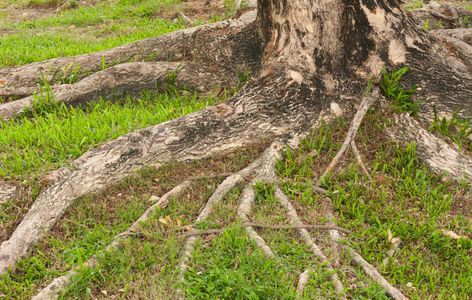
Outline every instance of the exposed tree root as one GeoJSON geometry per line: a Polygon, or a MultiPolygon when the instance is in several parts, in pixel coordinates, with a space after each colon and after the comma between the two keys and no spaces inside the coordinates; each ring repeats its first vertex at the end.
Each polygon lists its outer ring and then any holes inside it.
{"type": "MultiPolygon", "coordinates": [[[[197,222],[205,220],[211,213],[213,208],[215,204],[221,202],[228,192],[238,184],[245,180],[245,178],[251,174],[255,169],[258,166],[257,163],[253,163],[248,166],[240,171],[226,178],[216,189],[212,195],[209,199],[197,218],[197,222]]],[[[181,274],[181,279],[183,279],[183,276],[187,268],[193,252],[194,251],[195,243],[197,239],[196,235],[187,235],[189,236],[185,243],[182,258],[179,267],[181,274]]]]}
{"type": "MultiPolygon", "coordinates": [[[[323,103],[313,106],[302,100],[298,102],[291,101],[284,106],[280,100],[271,98],[271,88],[264,90],[265,95],[259,90],[258,84],[246,87],[242,93],[225,104],[221,104],[165,123],[131,133],[88,152],[73,162],[73,167],[54,183],[41,193],[9,239],[0,245],[0,273],[13,266],[18,259],[27,253],[28,249],[49,230],[76,198],[91,192],[96,192],[126,177],[142,166],[152,164],[159,166],[167,162],[200,159],[259,141],[263,141],[287,134],[309,129],[314,122],[319,119],[321,111],[324,107],[323,103]],[[304,111],[303,117],[298,115],[298,109],[304,111]]],[[[279,83],[275,80],[271,83],[275,86],[279,83]]]]}
{"type": "MultiPolygon", "coordinates": [[[[389,296],[396,300],[407,300],[408,298],[403,295],[400,291],[393,286],[370,264],[364,259],[353,249],[347,245],[343,243],[339,231],[335,230],[330,230],[330,237],[337,243],[347,251],[350,256],[357,264],[361,266],[366,274],[375,282],[381,286],[387,292],[389,296]]],[[[332,220],[334,216],[329,215],[330,220],[332,220]]],[[[332,221],[329,222],[332,224],[332,221]]]]}
{"type": "Polygon", "coordinates": [[[351,144],[354,140],[358,130],[364,117],[369,109],[377,99],[379,96],[379,91],[376,87],[372,92],[372,94],[364,97],[352,121],[346,137],[340,149],[335,156],[328,166],[325,171],[320,177],[317,184],[315,184],[319,186],[322,181],[328,173],[332,171],[335,166],[339,163],[339,161],[348,149],[351,144]]]}
{"type": "MultiPolygon", "coordinates": [[[[324,264],[326,269],[332,274],[331,279],[335,288],[336,292],[341,298],[341,299],[345,299],[345,291],[344,287],[342,283],[339,279],[334,269],[328,259],[319,247],[312,238],[308,231],[304,228],[300,228],[299,233],[302,237],[307,245],[310,246],[315,256],[324,264]]],[[[275,187],[275,195],[279,200],[280,204],[285,208],[287,212],[287,216],[293,226],[303,226],[303,223],[298,215],[297,211],[290,202],[290,201],[277,184],[275,187]]],[[[304,282],[307,281],[302,277],[299,279],[298,290],[303,291],[304,282]]],[[[304,277],[309,275],[303,275],[304,277]]],[[[305,274],[306,271],[302,273],[305,274]]]]}
{"type": "MultiPolygon", "coordinates": [[[[167,207],[170,199],[179,195],[191,185],[191,181],[185,181],[165,194],[154,204],[146,210],[144,214],[129,227],[125,232],[121,233],[115,237],[110,244],[106,247],[105,251],[110,251],[119,247],[123,243],[124,239],[139,231],[141,224],[147,220],[151,214],[157,209],[167,207]]],[[[71,282],[74,276],[79,274],[75,269],[71,269],[69,272],[62,276],[56,278],[47,286],[40,291],[37,295],[32,298],[32,300],[40,300],[57,299],[61,291],[63,291],[71,282]]],[[[87,267],[94,267],[98,263],[96,255],[87,260],[83,265],[87,267]]]]}
{"type": "MultiPolygon", "coordinates": [[[[472,44],[468,43],[464,41],[465,37],[463,35],[462,38],[464,39],[460,39],[452,35],[450,31],[440,30],[430,31],[432,35],[446,43],[449,47],[453,47],[455,51],[454,55],[458,57],[465,65],[469,66],[469,70],[472,71],[472,44]]],[[[457,36],[459,31],[455,31],[457,36]]]]}
{"type": "Polygon", "coordinates": [[[141,61],[160,61],[165,62],[192,61],[206,64],[213,62],[217,71],[227,70],[235,75],[228,80],[236,80],[236,74],[238,67],[242,70],[254,68],[255,59],[249,52],[251,47],[258,43],[257,39],[248,32],[248,28],[255,19],[255,12],[248,12],[236,20],[229,20],[170,33],[159,37],[147,39],[105,51],[91,54],[49,60],[18,67],[0,69],[0,88],[36,88],[37,84],[45,81],[52,85],[72,75],[80,79],[111,66],[125,63],[141,61]],[[247,36],[239,35],[242,30],[246,30],[247,36]],[[245,40],[244,44],[237,43],[245,40]],[[226,49],[233,49],[229,53],[226,49]]]}
{"type": "Polygon", "coordinates": [[[462,19],[472,17],[472,12],[463,9],[452,5],[448,3],[439,4],[433,0],[432,2],[426,5],[421,9],[414,10],[411,13],[414,17],[415,20],[422,28],[427,21],[430,28],[442,27],[449,28],[455,28],[463,26],[462,19]]]}
{"type": "MultiPolygon", "coordinates": [[[[196,65],[183,63],[151,62],[147,63],[137,62],[114,66],[89,76],[74,84],[66,84],[53,87],[51,92],[56,102],[70,105],[74,105],[91,101],[96,100],[100,97],[120,96],[124,94],[137,94],[139,91],[149,89],[164,90],[174,85],[179,88],[187,88],[192,90],[207,91],[216,86],[221,86],[225,83],[220,82],[220,78],[226,78],[226,76],[205,70],[196,65]]],[[[32,108],[35,97],[31,96],[25,98],[0,105],[0,119],[6,120],[15,117],[27,109],[32,108]]]]}
{"type": "Polygon", "coordinates": [[[472,28],[455,28],[453,29],[438,29],[430,31],[430,33],[434,34],[438,34],[442,36],[449,36],[462,41],[468,44],[468,45],[472,45],[472,28]]]}
{"type": "Polygon", "coordinates": [[[19,190],[17,186],[4,182],[0,181],[0,204],[1,204],[10,200],[16,197],[18,193],[18,189],[19,190]]]}
{"type": "Polygon", "coordinates": [[[418,154],[432,170],[441,173],[445,173],[457,180],[467,180],[467,182],[472,183],[472,158],[464,154],[455,146],[447,143],[426,130],[414,119],[407,114],[395,115],[395,123],[396,125],[390,133],[393,139],[407,142],[416,141],[417,149],[418,154]]]}
{"type": "MultiPolygon", "coordinates": [[[[243,191],[240,205],[238,209],[238,215],[242,222],[249,222],[250,220],[248,216],[250,214],[254,200],[255,194],[254,190],[251,186],[256,183],[253,180],[243,191]]],[[[253,227],[247,226],[245,229],[249,236],[256,244],[265,254],[267,256],[273,258],[275,255],[272,250],[267,244],[263,238],[257,233],[253,227]]]]}
{"type": "Polygon", "coordinates": [[[354,140],[351,143],[351,148],[355,157],[356,157],[357,162],[361,168],[361,169],[364,173],[369,179],[369,180],[373,180],[372,179],[369,172],[366,167],[358,150],[356,144],[354,140]]]}

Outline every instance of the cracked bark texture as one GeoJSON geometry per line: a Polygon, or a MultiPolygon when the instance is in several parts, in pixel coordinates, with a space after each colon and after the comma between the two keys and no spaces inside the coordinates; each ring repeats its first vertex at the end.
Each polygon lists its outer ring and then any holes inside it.
{"type": "MultiPolygon", "coordinates": [[[[227,21],[187,30],[95,55],[77,57],[72,60],[97,69],[103,55],[109,63],[118,64],[150,54],[155,60],[168,62],[187,61],[199,63],[218,74],[235,75],[243,68],[250,68],[254,77],[239,93],[225,103],[158,125],[131,133],[89,151],[74,162],[72,167],[47,189],[43,190],[12,236],[0,246],[0,273],[13,266],[54,224],[77,197],[99,191],[131,174],[137,169],[150,164],[158,166],[171,161],[184,161],[205,158],[220,152],[263,140],[289,139],[293,136],[307,131],[334,106],[347,113],[352,112],[362,98],[367,81],[379,75],[383,67],[406,64],[413,68],[407,80],[420,86],[429,104],[441,105],[450,110],[463,108],[463,115],[470,116],[472,111],[472,80],[468,63],[454,54],[456,48],[418,30],[413,22],[401,9],[398,0],[259,0],[257,17],[250,13],[235,21],[227,21]],[[113,61],[117,53],[125,53],[126,61],[113,61]]],[[[41,72],[37,69],[54,70],[46,75],[52,80],[53,74],[71,62],[64,58],[40,64],[0,71],[0,78],[6,79],[10,86],[28,86],[36,81],[41,72]]],[[[236,76],[222,80],[232,82],[236,76]]],[[[439,168],[449,171],[446,166],[440,164],[439,168]]]]}
{"type": "MultiPolygon", "coordinates": [[[[227,20],[208,25],[204,25],[175,32],[153,38],[143,40],[130,44],[97,53],[48,60],[23,66],[0,69],[0,94],[7,95],[5,88],[10,90],[10,95],[14,94],[13,90],[16,88],[25,90],[26,88],[35,89],[39,83],[45,80],[51,84],[60,83],[62,78],[66,78],[74,73],[78,79],[82,79],[105,68],[121,64],[133,62],[175,62],[190,61],[213,67],[213,71],[226,74],[222,78],[229,84],[233,84],[238,72],[247,69],[255,72],[257,68],[261,49],[253,22],[255,18],[255,12],[248,12],[236,20],[227,20]]],[[[28,92],[22,91],[23,96],[28,92]]]]}

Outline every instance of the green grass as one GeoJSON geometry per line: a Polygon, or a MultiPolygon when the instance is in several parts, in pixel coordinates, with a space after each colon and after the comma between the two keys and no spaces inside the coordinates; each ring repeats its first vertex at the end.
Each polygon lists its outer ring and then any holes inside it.
{"type": "MultiPolygon", "coordinates": [[[[352,155],[346,158],[347,164],[341,171],[328,177],[323,186],[329,190],[333,206],[338,215],[337,224],[353,231],[348,237],[351,244],[365,259],[375,265],[387,279],[412,299],[466,299],[472,292],[472,243],[470,239],[454,240],[442,234],[441,230],[452,230],[464,236],[472,231],[472,223],[462,216],[468,211],[454,211],[455,203],[470,201],[470,188],[458,185],[430,172],[426,166],[422,164],[416,154],[415,144],[400,146],[384,141],[379,135],[385,128],[378,113],[370,113],[361,130],[358,144],[363,154],[370,153],[368,164],[373,181],[362,175],[357,164],[351,163],[352,155]],[[401,246],[384,268],[383,261],[392,246],[387,239],[388,231],[402,240],[401,246]]],[[[284,185],[285,191],[299,203],[301,211],[320,210],[327,201],[312,191],[310,186],[302,184],[306,179],[311,180],[317,176],[319,170],[324,168],[339,147],[340,141],[332,137],[332,133],[340,130],[344,122],[338,121],[330,125],[326,125],[301,144],[301,151],[287,151],[284,160],[277,165],[281,177],[297,178],[297,183],[284,185]],[[314,149],[317,153],[314,158],[305,156],[314,149]]],[[[306,222],[326,221],[324,215],[314,212],[307,216],[306,222]]]]}
{"type": "Polygon", "coordinates": [[[422,8],[424,4],[422,0],[411,0],[413,1],[408,1],[408,2],[405,6],[406,9],[409,10],[413,10],[422,8]]]}
{"type": "Polygon", "coordinates": [[[142,39],[160,35],[185,27],[182,22],[175,23],[170,20],[160,19],[157,15],[161,9],[179,3],[180,0],[115,0],[111,1],[101,1],[96,5],[66,10],[53,15],[31,20],[16,22],[11,21],[11,16],[0,17],[0,29],[10,30],[8,34],[0,39],[0,67],[25,64],[57,57],[70,56],[100,51],[142,39]]]}
{"type": "Polygon", "coordinates": [[[387,99],[393,101],[395,110],[398,112],[408,112],[412,115],[417,115],[419,112],[420,102],[414,101],[413,96],[416,91],[416,87],[405,88],[401,85],[401,81],[404,75],[409,71],[409,67],[400,67],[402,68],[392,70],[388,72],[384,69],[382,72],[382,78],[380,82],[379,81],[379,86],[382,92],[387,99]]]}
{"type": "Polygon", "coordinates": [[[434,119],[430,125],[429,130],[434,133],[438,133],[444,137],[445,137],[454,143],[460,148],[468,151],[472,151],[472,126],[469,120],[465,119],[459,117],[457,112],[453,113],[452,117],[448,119],[449,118],[444,117],[440,118],[437,112],[434,108],[434,119]]]}
{"type": "Polygon", "coordinates": [[[43,111],[34,114],[34,119],[27,115],[7,122],[0,122],[0,177],[20,178],[31,175],[35,175],[62,165],[68,161],[78,157],[89,149],[105,141],[116,138],[133,130],[146,127],[185,115],[191,112],[199,110],[210,104],[214,104],[217,100],[212,98],[198,99],[196,95],[188,96],[180,96],[173,94],[160,94],[145,92],[138,99],[130,98],[118,102],[101,101],[89,104],[85,109],[77,108],[68,108],[63,105],[56,106],[49,111],[43,111]]]}

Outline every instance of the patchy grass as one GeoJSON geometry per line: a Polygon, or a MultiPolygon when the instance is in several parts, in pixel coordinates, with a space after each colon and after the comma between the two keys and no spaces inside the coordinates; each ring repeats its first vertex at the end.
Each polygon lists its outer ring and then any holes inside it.
{"type": "MultiPolygon", "coordinates": [[[[53,278],[66,272],[72,267],[79,267],[91,256],[102,251],[115,235],[127,229],[151,204],[149,200],[151,195],[161,195],[190,176],[202,176],[236,171],[247,165],[261,150],[262,145],[253,145],[252,147],[210,159],[191,163],[170,164],[158,169],[148,168],[112,187],[101,194],[85,196],[77,200],[53,229],[46,239],[38,244],[31,254],[18,263],[15,271],[4,275],[0,281],[0,295],[9,299],[22,299],[30,297],[53,278]]],[[[163,276],[161,281],[156,281],[154,277],[162,272],[172,277],[176,270],[167,266],[168,261],[166,257],[173,261],[177,260],[182,240],[176,230],[185,225],[192,223],[203,204],[210,195],[219,179],[202,179],[196,182],[191,189],[172,201],[167,208],[159,211],[144,225],[143,234],[137,239],[128,241],[122,250],[99,255],[100,268],[92,271],[84,267],[64,297],[82,298],[88,295],[100,295],[104,289],[111,295],[117,294],[132,297],[145,297],[153,298],[150,293],[164,295],[173,289],[165,285],[171,278],[163,276]],[[163,216],[169,216],[173,221],[180,220],[178,225],[174,222],[169,226],[158,221],[163,216]],[[155,289],[144,288],[153,281],[155,289]]]]}
{"type": "Polygon", "coordinates": [[[472,126],[469,120],[459,117],[458,113],[454,113],[450,118],[445,117],[441,117],[440,118],[435,108],[434,111],[434,119],[428,128],[431,132],[439,134],[455,144],[460,148],[465,150],[472,153],[472,126]]]}
{"type": "Polygon", "coordinates": [[[297,201],[297,205],[307,222],[326,221],[326,211],[335,211],[338,217],[337,224],[353,231],[348,237],[351,244],[367,260],[377,267],[387,279],[412,299],[466,299],[472,292],[471,278],[472,274],[471,260],[472,246],[470,235],[472,227],[468,210],[470,206],[471,192],[469,187],[457,185],[431,173],[417,158],[414,144],[400,146],[390,143],[381,136],[385,126],[379,113],[370,113],[361,129],[358,144],[371,171],[372,181],[362,174],[350,155],[346,157],[344,168],[331,176],[324,182],[324,187],[328,189],[332,203],[324,197],[314,194],[310,187],[302,183],[322,169],[325,161],[329,161],[333,155],[334,144],[340,145],[329,134],[339,130],[339,121],[330,126],[324,125],[320,131],[307,139],[298,152],[288,152],[283,162],[279,163],[279,171],[282,176],[298,180],[297,183],[284,185],[286,192],[297,201]],[[401,238],[401,246],[385,266],[383,262],[392,246],[390,241],[394,237],[401,238]],[[445,229],[454,231],[470,238],[455,240],[441,233],[445,229]],[[314,157],[306,157],[313,149],[316,153],[314,157]],[[463,210],[454,210],[454,206],[463,207],[463,210]]]}
{"type": "Polygon", "coordinates": [[[216,98],[198,99],[197,95],[185,96],[180,96],[172,94],[160,94],[145,92],[138,98],[127,98],[118,102],[101,101],[87,105],[86,109],[69,107],[60,105],[33,113],[33,118],[26,116],[6,122],[0,122],[0,176],[5,176],[13,178],[21,178],[32,175],[37,175],[47,170],[54,169],[79,156],[89,149],[105,141],[116,138],[133,130],[146,127],[172,119],[201,109],[208,105],[218,102],[216,98]]]}
{"type": "MultiPolygon", "coordinates": [[[[0,293],[13,298],[23,298],[29,296],[56,276],[75,266],[79,267],[79,276],[62,296],[66,299],[108,297],[131,298],[175,298],[179,288],[191,299],[215,298],[224,299],[295,299],[298,275],[308,267],[311,275],[301,299],[336,298],[329,274],[303,242],[296,231],[267,229],[258,231],[275,253],[275,258],[267,258],[247,236],[236,215],[242,186],[234,188],[216,208],[207,220],[196,225],[198,229],[223,228],[221,235],[200,236],[183,283],[179,282],[177,266],[180,260],[184,240],[178,232],[183,226],[191,225],[218,182],[218,179],[202,179],[193,188],[171,203],[169,207],[159,211],[145,224],[139,237],[128,240],[121,249],[99,254],[99,266],[93,269],[80,267],[87,258],[103,249],[115,234],[122,231],[145,210],[150,194],[161,194],[188,176],[241,170],[265,147],[261,144],[257,151],[244,150],[232,155],[190,164],[180,164],[142,171],[139,176],[128,179],[101,195],[80,198],[53,231],[51,236],[36,247],[32,254],[19,263],[16,271],[4,276],[0,284],[0,293]]],[[[306,224],[326,224],[329,211],[335,213],[337,225],[352,230],[346,237],[351,246],[378,269],[391,283],[412,299],[466,299],[472,291],[471,243],[470,188],[444,179],[430,172],[417,158],[415,146],[391,144],[382,133],[388,125],[383,122],[386,112],[377,109],[369,112],[359,132],[357,143],[373,180],[361,174],[351,155],[346,155],[342,165],[325,179],[323,186],[328,190],[329,199],[313,191],[310,183],[320,176],[339,148],[349,124],[348,120],[341,118],[322,126],[301,142],[299,150],[287,150],[276,166],[280,177],[287,180],[282,186],[306,224]],[[441,230],[451,230],[470,239],[453,239],[443,234],[441,230]],[[392,238],[400,238],[401,244],[390,257],[387,252],[392,249],[392,238]]],[[[313,237],[333,264],[346,289],[347,296],[356,299],[388,299],[383,289],[369,279],[359,267],[354,267],[346,253],[334,247],[326,231],[312,230],[313,237]]],[[[272,185],[260,182],[255,186],[256,198],[251,218],[254,222],[268,224],[288,224],[285,212],[274,197],[272,185]]]]}
{"type": "Polygon", "coordinates": [[[101,1],[94,5],[70,9],[39,18],[14,21],[18,14],[17,9],[6,10],[0,18],[0,30],[7,33],[1,38],[0,49],[0,67],[25,64],[57,57],[70,56],[81,54],[96,52],[146,38],[158,36],[185,27],[183,22],[161,18],[157,16],[168,8],[180,4],[181,0],[113,0],[111,1],[101,1]]]}

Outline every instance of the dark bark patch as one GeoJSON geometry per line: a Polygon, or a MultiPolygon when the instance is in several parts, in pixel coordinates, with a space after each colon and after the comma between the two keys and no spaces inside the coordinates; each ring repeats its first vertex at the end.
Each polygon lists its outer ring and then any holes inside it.
{"type": "MultiPolygon", "coordinates": [[[[341,38],[344,53],[343,58],[339,65],[343,68],[358,66],[363,65],[368,57],[370,51],[375,50],[375,44],[369,37],[372,31],[372,29],[366,16],[361,7],[359,0],[354,2],[349,0],[343,0],[344,7],[341,19],[342,26],[341,33],[342,37],[341,38]]],[[[376,7],[372,7],[373,10],[376,7]]],[[[346,68],[345,71],[349,71],[346,68]]]]}

